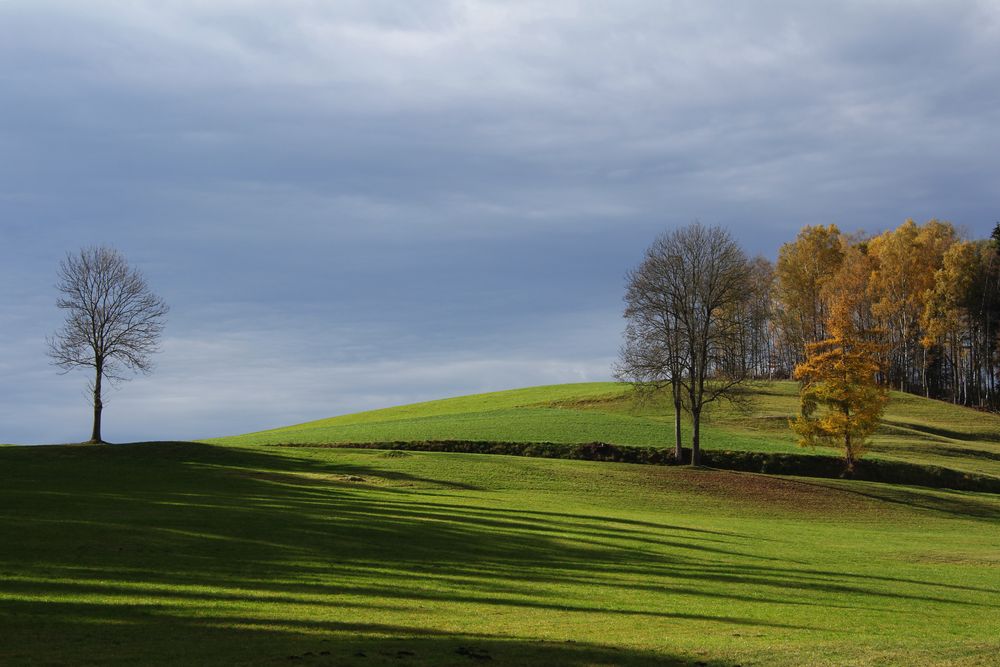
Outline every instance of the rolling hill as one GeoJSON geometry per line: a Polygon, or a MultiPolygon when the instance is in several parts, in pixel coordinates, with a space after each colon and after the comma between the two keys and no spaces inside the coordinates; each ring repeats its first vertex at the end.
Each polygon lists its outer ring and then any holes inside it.
{"type": "MultiPolygon", "coordinates": [[[[657,402],[638,405],[620,384],[592,383],[528,388],[383,409],[202,443],[165,442],[0,448],[0,664],[407,665],[700,665],[995,665],[1000,645],[1000,494],[890,484],[606,462],[316,446],[331,443],[443,440],[582,443],[598,440],[642,447],[662,446],[669,437],[672,414],[657,402]]],[[[1000,418],[896,393],[871,456],[998,475],[1000,418]]],[[[768,452],[797,451],[786,422],[797,406],[794,383],[758,386],[756,405],[744,413],[723,406],[711,413],[705,447],[768,452]]]]}
{"type": "MultiPolygon", "coordinates": [[[[297,444],[394,442],[440,440],[573,443],[604,442],[613,444],[663,447],[671,444],[673,408],[666,400],[638,404],[626,387],[616,383],[582,383],[535,387],[459,397],[351,414],[238,436],[206,440],[218,444],[297,444]]],[[[1000,416],[893,391],[882,426],[872,444],[869,457],[950,468],[964,472],[1000,477],[1000,416]]],[[[839,455],[833,448],[800,449],[786,423],[797,411],[797,384],[785,380],[754,387],[755,402],[749,411],[739,411],[724,404],[712,408],[703,431],[703,446],[707,449],[766,452],[791,452],[839,455]]]]}

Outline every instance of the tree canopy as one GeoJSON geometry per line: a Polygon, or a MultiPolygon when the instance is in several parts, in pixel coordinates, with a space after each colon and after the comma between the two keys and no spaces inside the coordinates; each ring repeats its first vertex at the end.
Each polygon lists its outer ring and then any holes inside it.
{"type": "Polygon", "coordinates": [[[82,249],[78,253],[70,254],[60,263],[57,307],[66,312],[64,324],[49,341],[49,354],[57,365],[66,371],[80,367],[93,368],[94,376],[90,383],[94,412],[91,443],[102,443],[101,421],[103,406],[103,385],[105,380],[113,382],[127,379],[129,372],[149,373],[152,367],[151,355],[156,351],[168,309],[167,304],[150,290],[142,273],[129,265],[124,256],[116,249],[102,246],[82,249]]]}

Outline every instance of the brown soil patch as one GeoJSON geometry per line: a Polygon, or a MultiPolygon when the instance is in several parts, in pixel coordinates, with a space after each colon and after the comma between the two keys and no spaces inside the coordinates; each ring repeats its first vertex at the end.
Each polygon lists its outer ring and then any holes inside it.
{"type": "Polygon", "coordinates": [[[850,490],[838,488],[820,481],[794,479],[755,473],[714,470],[681,470],[673,469],[667,481],[673,482],[672,486],[681,485],[687,493],[711,497],[735,506],[755,510],[770,510],[800,514],[804,512],[821,515],[833,515],[879,513],[891,510],[884,502],[850,490]]]}
{"type": "Polygon", "coordinates": [[[376,484],[385,481],[379,478],[357,476],[351,474],[295,472],[254,471],[242,470],[232,470],[230,474],[240,477],[262,480],[286,484],[309,486],[376,484]]]}

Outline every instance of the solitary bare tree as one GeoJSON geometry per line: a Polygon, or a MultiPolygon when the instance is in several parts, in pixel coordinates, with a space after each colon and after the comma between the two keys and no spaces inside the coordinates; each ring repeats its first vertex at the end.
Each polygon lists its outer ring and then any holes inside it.
{"type": "Polygon", "coordinates": [[[57,306],[67,312],[66,322],[48,341],[49,355],[64,372],[81,367],[93,368],[94,376],[89,388],[92,393],[94,413],[90,443],[102,443],[101,426],[103,380],[113,382],[126,380],[129,371],[147,373],[152,370],[151,355],[156,352],[168,308],[164,301],[151,292],[141,272],[129,266],[124,256],[116,249],[101,246],[82,249],[77,254],[70,253],[60,262],[57,306]]]}
{"type": "Polygon", "coordinates": [[[738,399],[743,395],[740,388],[752,375],[752,359],[748,357],[743,313],[754,295],[751,266],[745,254],[725,229],[695,224],[669,232],[658,238],[648,250],[643,264],[629,275],[625,316],[628,322],[617,374],[621,378],[628,378],[641,387],[670,385],[675,409],[675,445],[680,459],[680,410],[683,405],[692,415],[692,465],[700,464],[700,424],[705,405],[720,399],[738,399]]]}

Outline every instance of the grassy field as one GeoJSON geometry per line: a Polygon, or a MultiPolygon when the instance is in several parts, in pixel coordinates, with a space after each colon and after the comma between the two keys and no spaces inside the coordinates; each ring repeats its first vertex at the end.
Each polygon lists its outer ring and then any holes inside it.
{"type": "Polygon", "coordinates": [[[155,443],[139,445],[0,448],[0,664],[64,664],[609,665],[993,665],[1000,653],[1000,497],[836,480],[823,481],[667,467],[452,454],[155,443]]]}
{"type": "MultiPolygon", "coordinates": [[[[584,383],[538,387],[447,399],[336,417],[268,431],[208,441],[223,444],[315,443],[441,440],[472,440],[573,443],[598,441],[626,445],[665,446],[672,442],[672,406],[663,401],[638,405],[624,387],[614,383],[584,383]]],[[[872,445],[871,456],[935,465],[1000,477],[1000,417],[894,391],[883,424],[872,445]]],[[[786,421],[797,412],[797,385],[792,382],[777,382],[755,388],[756,402],[747,414],[722,405],[710,412],[704,430],[705,448],[756,451],[790,451],[838,454],[833,448],[799,449],[786,421]]]]}

